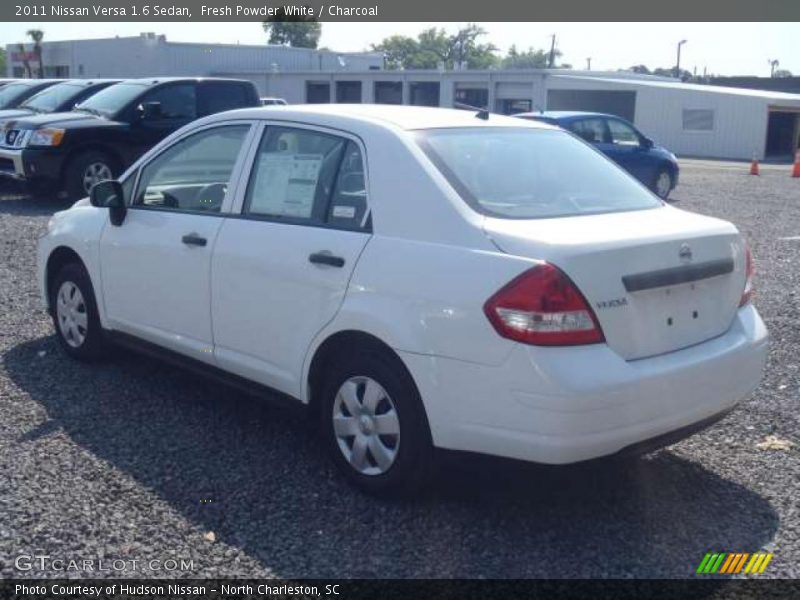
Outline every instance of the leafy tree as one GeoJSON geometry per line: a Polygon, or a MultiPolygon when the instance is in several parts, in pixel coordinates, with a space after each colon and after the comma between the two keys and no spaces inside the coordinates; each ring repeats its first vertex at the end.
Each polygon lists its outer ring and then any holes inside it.
{"type": "Polygon", "coordinates": [[[30,63],[28,59],[28,54],[26,49],[23,43],[17,43],[17,50],[21,57],[22,62],[28,78],[32,78],[33,77],[30,63]]]}
{"type": "Polygon", "coordinates": [[[0,48],[0,74],[5,77],[7,70],[7,58],[5,49],[0,48]]]}
{"type": "Polygon", "coordinates": [[[305,48],[317,48],[322,27],[313,17],[301,16],[287,16],[282,8],[277,11],[276,15],[263,22],[263,28],[269,35],[269,43],[274,44],[305,48]]]}
{"type": "MultiPolygon", "coordinates": [[[[503,68],[510,69],[540,69],[547,68],[549,63],[549,51],[539,49],[535,51],[532,47],[525,51],[519,51],[514,44],[512,45],[502,63],[503,68]]],[[[565,64],[558,65],[557,60],[562,56],[562,52],[556,49],[554,53],[557,68],[571,68],[571,65],[565,64]]]]}
{"type": "Polygon", "coordinates": [[[44,36],[44,31],[39,29],[31,29],[26,32],[33,42],[33,51],[37,58],[37,61],[39,65],[38,74],[38,78],[44,78],[44,66],[42,58],[42,48],[41,43],[44,36]]]}
{"type": "Polygon", "coordinates": [[[416,39],[406,36],[396,35],[386,38],[379,44],[372,44],[372,50],[384,53],[386,61],[386,67],[390,69],[434,69],[441,65],[452,70],[457,64],[466,62],[468,68],[479,69],[488,68],[497,64],[497,49],[494,45],[478,43],[478,39],[487,32],[475,24],[470,24],[449,36],[444,29],[434,27],[421,32],[416,39]]]}
{"type": "Polygon", "coordinates": [[[776,78],[794,77],[791,71],[784,69],[779,69],[774,72],[772,76],[776,78]]]}

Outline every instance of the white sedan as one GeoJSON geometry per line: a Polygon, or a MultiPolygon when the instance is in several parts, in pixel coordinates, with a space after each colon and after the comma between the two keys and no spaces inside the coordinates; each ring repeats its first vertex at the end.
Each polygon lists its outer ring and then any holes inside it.
{"type": "Polygon", "coordinates": [[[733,224],[669,207],[612,162],[571,134],[547,125],[483,113],[399,106],[317,105],[232,111],[196,121],[159,144],[116,181],[97,184],[90,198],[54,216],[39,246],[39,274],[43,297],[65,352],[78,359],[102,358],[107,342],[121,342],[260,389],[268,388],[306,406],[318,419],[334,460],[351,481],[371,492],[408,491],[425,479],[435,447],[484,453],[546,463],[567,463],[666,444],[720,418],[759,384],[767,350],[768,332],[751,302],[753,266],[748,248],[733,224]]]}

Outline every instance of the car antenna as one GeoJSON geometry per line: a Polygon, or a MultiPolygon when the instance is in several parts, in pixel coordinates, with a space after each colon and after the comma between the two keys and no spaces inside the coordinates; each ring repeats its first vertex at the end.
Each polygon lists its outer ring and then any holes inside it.
{"type": "Polygon", "coordinates": [[[467,104],[459,102],[455,102],[454,107],[459,109],[476,111],[475,117],[484,120],[488,120],[490,115],[488,108],[481,108],[477,107],[467,104]]]}

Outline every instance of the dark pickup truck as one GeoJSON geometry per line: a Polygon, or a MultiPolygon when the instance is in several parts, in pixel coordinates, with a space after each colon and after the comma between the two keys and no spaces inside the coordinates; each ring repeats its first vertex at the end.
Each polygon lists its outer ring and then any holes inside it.
{"type": "Polygon", "coordinates": [[[15,108],[1,109],[0,114],[0,134],[1,136],[4,128],[3,123],[12,119],[17,119],[35,114],[52,113],[72,110],[78,104],[86,100],[91,96],[105,88],[120,82],[118,79],[77,79],[66,81],[49,86],[30,97],[15,108]]]}
{"type": "Polygon", "coordinates": [[[150,78],[125,81],[104,89],[77,106],[73,111],[31,116],[4,123],[5,136],[0,141],[0,175],[25,182],[34,193],[54,193],[74,199],[86,196],[96,182],[117,177],[140,156],[166,136],[199,117],[236,108],[260,106],[260,101],[255,85],[243,80],[204,78],[150,78]]]}

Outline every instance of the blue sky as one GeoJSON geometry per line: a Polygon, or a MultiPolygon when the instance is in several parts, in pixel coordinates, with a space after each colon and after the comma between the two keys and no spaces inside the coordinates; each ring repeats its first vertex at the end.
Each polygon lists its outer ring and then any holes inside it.
{"type": "MultiPolygon", "coordinates": [[[[596,70],[624,68],[636,64],[669,67],[674,66],[676,43],[683,38],[688,40],[682,51],[682,67],[702,73],[705,66],[710,73],[726,75],[769,75],[769,59],[778,59],[781,67],[800,75],[800,23],[480,23],[489,32],[484,41],[490,41],[504,51],[514,43],[519,48],[549,48],[551,33],[557,35],[559,49],[564,53],[563,60],[578,68],[585,68],[587,56],[592,58],[592,68],[596,70]]],[[[32,27],[42,28],[49,40],[136,35],[144,30],[164,34],[172,41],[185,41],[253,44],[264,43],[265,36],[259,23],[101,23],[6,23],[0,23],[0,44],[15,43],[24,38],[25,31],[32,27]]],[[[441,26],[454,31],[461,23],[356,23],[323,23],[322,45],[341,51],[359,51],[392,34],[415,35],[425,27],[441,26]]]]}

